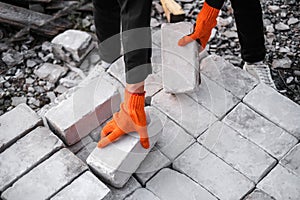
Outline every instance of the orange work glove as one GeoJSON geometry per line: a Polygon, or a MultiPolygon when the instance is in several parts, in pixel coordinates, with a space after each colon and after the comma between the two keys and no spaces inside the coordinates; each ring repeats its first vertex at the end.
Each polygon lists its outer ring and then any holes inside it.
{"type": "Polygon", "coordinates": [[[108,122],[102,130],[101,134],[101,138],[98,143],[98,147],[101,148],[106,146],[112,142],[116,140],[121,136],[127,133],[137,131],[140,137],[140,141],[141,145],[145,148],[149,148],[149,140],[148,136],[147,127],[146,114],[144,108],[145,97],[145,93],[130,93],[125,89],[124,103],[121,103],[120,107],[120,111],[114,114],[112,120],[108,122]]]}
{"type": "Polygon", "coordinates": [[[180,46],[184,46],[189,43],[197,39],[199,39],[202,47],[205,48],[211,34],[211,30],[215,27],[217,23],[216,19],[218,15],[219,11],[219,9],[214,8],[209,5],[205,2],[200,12],[197,17],[196,24],[194,31],[192,34],[182,37],[178,42],[179,47],[180,46]]]}

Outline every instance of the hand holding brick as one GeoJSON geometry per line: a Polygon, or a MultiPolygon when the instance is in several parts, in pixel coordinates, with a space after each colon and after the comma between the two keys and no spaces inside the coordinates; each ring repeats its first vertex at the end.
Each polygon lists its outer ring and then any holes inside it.
{"type": "Polygon", "coordinates": [[[102,148],[106,146],[110,143],[116,140],[123,135],[127,133],[137,131],[140,137],[140,141],[141,145],[145,148],[149,148],[149,142],[147,130],[146,114],[144,109],[145,93],[138,94],[127,92],[129,91],[125,90],[125,102],[120,105],[120,111],[114,114],[113,119],[106,124],[101,133],[101,139],[98,143],[98,147],[102,148]]]}

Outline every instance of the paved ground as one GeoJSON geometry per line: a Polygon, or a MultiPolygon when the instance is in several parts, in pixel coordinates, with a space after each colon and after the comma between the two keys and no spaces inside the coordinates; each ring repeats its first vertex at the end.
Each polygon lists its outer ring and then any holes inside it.
{"type": "MultiPolygon", "coordinates": [[[[0,198],[9,200],[28,199],[34,200],[45,199],[100,199],[131,200],[135,199],[152,200],[208,200],[213,199],[232,200],[242,199],[247,200],[300,200],[300,106],[296,104],[267,86],[258,83],[244,71],[233,66],[218,56],[209,56],[201,61],[201,73],[202,81],[199,89],[193,93],[174,95],[166,93],[162,88],[161,77],[159,32],[154,34],[153,69],[154,73],[148,78],[146,85],[148,101],[151,97],[151,107],[158,113],[164,128],[156,144],[136,171],[122,188],[114,188],[86,164],[86,159],[96,146],[102,126],[97,127],[97,122],[89,123],[92,115],[101,115],[105,110],[105,117],[98,118],[98,123],[108,120],[119,102],[116,90],[123,94],[124,74],[120,73],[124,63],[120,59],[107,70],[101,69],[101,65],[95,66],[95,73],[91,76],[111,83],[111,91],[108,84],[101,84],[97,90],[93,87],[92,92],[104,88],[110,91],[97,96],[98,101],[86,107],[81,105],[91,99],[89,91],[91,84],[85,84],[66,100],[70,104],[62,102],[52,109],[57,109],[57,115],[46,115],[51,130],[42,123],[43,119],[23,103],[0,117],[0,198]],[[61,107],[68,107],[75,112],[70,114],[61,107]],[[72,136],[75,128],[77,137],[72,136]],[[89,131],[95,126],[95,130],[89,131]]],[[[118,153],[112,159],[118,160],[118,153]]]]}

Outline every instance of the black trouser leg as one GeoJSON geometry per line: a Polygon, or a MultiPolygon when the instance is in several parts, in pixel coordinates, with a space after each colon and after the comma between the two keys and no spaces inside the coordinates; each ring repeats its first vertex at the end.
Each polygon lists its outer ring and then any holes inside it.
{"type": "Polygon", "coordinates": [[[94,8],[94,19],[96,28],[96,32],[99,43],[99,50],[101,59],[106,62],[111,63],[117,59],[120,55],[121,48],[120,33],[120,6],[118,0],[93,0],[94,8]]]}
{"type": "Polygon", "coordinates": [[[151,35],[150,24],[151,14],[152,0],[119,0],[121,7],[122,33],[122,39],[124,51],[124,59],[126,67],[126,82],[129,84],[134,84],[145,80],[148,75],[152,73],[151,60],[151,35]]]}
{"type": "Polygon", "coordinates": [[[242,59],[247,62],[255,62],[262,61],[265,57],[266,52],[264,42],[263,24],[262,15],[262,11],[261,6],[259,0],[248,0],[244,1],[240,0],[231,0],[232,5],[236,22],[239,40],[241,45],[241,51],[242,59]]]}

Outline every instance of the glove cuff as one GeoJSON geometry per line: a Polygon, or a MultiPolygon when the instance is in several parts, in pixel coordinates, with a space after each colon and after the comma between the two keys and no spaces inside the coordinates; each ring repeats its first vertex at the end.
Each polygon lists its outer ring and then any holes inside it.
{"type": "Polygon", "coordinates": [[[125,104],[128,110],[143,110],[145,105],[145,92],[141,93],[132,93],[125,89],[125,96],[124,98],[125,104]]]}

